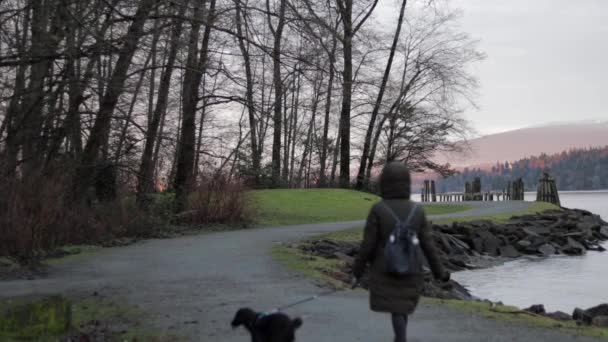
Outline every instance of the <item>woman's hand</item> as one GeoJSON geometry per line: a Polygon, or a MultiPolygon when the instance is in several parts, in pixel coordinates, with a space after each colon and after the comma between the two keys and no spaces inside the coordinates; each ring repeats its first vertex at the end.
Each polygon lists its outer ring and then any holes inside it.
{"type": "Polygon", "coordinates": [[[351,289],[353,290],[357,288],[358,286],[359,288],[360,283],[360,279],[356,277],[353,277],[351,281],[351,289]]]}

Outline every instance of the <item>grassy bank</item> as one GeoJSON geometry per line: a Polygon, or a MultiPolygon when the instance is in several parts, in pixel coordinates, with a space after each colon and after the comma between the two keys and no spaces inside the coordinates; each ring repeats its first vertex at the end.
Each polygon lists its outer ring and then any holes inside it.
{"type": "MultiPolygon", "coordinates": [[[[370,207],[381,198],[369,193],[340,189],[307,189],[303,190],[285,189],[277,190],[263,190],[253,191],[248,194],[248,200],[255,212],[257,223],[263,226],[275,226],[332,222],[363,220],[367,217],[370,207]]],[[[428,214],[432,215],[439,214],[446,214],[468,210],[467,205],[449,205],[433,205],[426,208],[428,214]]]]}
{"type": "Polygon", "coordinates": [[[560,321],[526,312],[516,307],[504,305],[498,305],[486,302],[451,300],[444,300],[432,298],[423,298],[421,305],[425,306],[444,305],[456,310],[477,314],[490,319],[502,320],[518,324],[523,324],[536,327],[551,329],[557,329],[575,334],[604,339],[608,340],[608,329],[586,326],[580,326],[574,321],[560,321]]]}

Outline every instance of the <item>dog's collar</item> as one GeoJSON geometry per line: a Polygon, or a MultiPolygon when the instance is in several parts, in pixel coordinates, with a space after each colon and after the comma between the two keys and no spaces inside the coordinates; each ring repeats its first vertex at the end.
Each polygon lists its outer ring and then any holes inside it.
{"type": "Polygon", "coordinates": [[[266,317],[270,316],[279,312],[279,310],[275,309],[275,310],[268,312],[263,312],[258,314],[256,318],[256,323],[260,321],[262,319],[266,317]]]}

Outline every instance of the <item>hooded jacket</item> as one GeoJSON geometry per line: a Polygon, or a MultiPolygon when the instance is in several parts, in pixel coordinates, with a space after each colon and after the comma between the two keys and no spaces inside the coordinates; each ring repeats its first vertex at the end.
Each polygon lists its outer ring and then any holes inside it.
{"type": "MultiPolygon", "coordinates": [[[[396,223],[390,212],[382,205],[378,203],[371,208],[364,231],[364,238],[354,266],[354,274],[357,279],[361,277],[368,263],[370,264],[370,306],[373,311],[386,312],[409,315],[414,312],[424,287],[424,278],[422,274],[396,277],[386,272],[386,261],[384,257],[384,247],[396,223]]],[[[380,177],[380,190],[383,201],[403,221],[414,207],[414,203],[410,199],[411,180],[409,170],[402,162],[391,162],[385,166],[380,177]]],[[[412,226],[416,228],[422,250],[436,279],[443,279],[447,276],[438,255],[429,231],[429,226],[423,209],[419,208],[412,220],[412,226]]]]}

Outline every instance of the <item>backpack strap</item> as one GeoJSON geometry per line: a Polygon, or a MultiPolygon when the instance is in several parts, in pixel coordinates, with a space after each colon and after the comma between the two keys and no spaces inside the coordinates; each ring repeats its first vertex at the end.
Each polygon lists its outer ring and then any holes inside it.
{"type": "MultiPolygon", "coordinates": [[[[414,216],[417,212],[419,207],[420,206],[415,203],[414,202],[411,210],[406,220],[402,221],[388,205],[383,201],[381,203],[387,210],[391,215],[397,222],[399,224],[409,225],[414,216]]],[[[400,235],[401,231],[397,231],[398,235],[400,235]]]]}
{"type": "Polygon", "coordinates": [[[419,206],[415,203],[414,202],[411,210],[406,220],[402,221],[388,205],[383,201],[381,203],[393,217],[394,219],[400,223],[404,222],[405,224],[409,224],[418,210],[419,206]]]}

